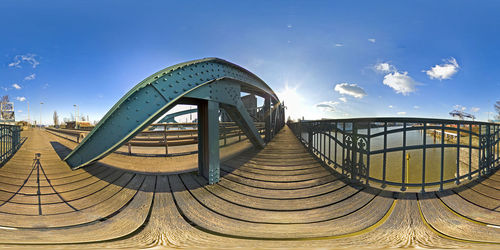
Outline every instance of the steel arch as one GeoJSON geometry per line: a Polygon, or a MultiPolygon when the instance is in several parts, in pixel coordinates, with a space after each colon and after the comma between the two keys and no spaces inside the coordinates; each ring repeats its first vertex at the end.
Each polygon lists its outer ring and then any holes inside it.
{"type": "MultiPolygon", "coordinates": [[[[250,128],[250,134],[255,134],[255,128],[248,115],[242,106],[239,91],[254,93],[263,97],[282,108],[276,95],[270,87],[256,75],[237,65],[218,58],[204,58],[175,65],[155,73],[138,84],[117,102],[97,125],[84,139],[64,160],[74,169],[90,164],[102,158],[115,150],[148,126],[185,98],[201,99],[221,103],[222,107],[233,107],[238,112],[232,112],[240,126],[250,128]],[[237,86],[231,98],[224,98],[227,93],[221,93],[223,89],[232,86],[237,86]]],[[[251,141],[257,146],[264,144],[254,136],[250,136],[251,141]]]]}

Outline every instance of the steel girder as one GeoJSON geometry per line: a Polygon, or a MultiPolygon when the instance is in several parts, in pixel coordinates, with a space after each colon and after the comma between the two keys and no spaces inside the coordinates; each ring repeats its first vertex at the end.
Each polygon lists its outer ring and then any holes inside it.
{"type": "MultiPolygon", "coordinates": [[[[258,146],[263,146],[255,136],[255,129],[246,111],[236,99],[240,99],[240,92],[234,94],[228,99],[218,99],[225,98],[223,94],[217,94],[220,88],[210,90],[211,86],[218,84],[225,87],[239,85],[240,91],[252,93],[272,99],[273,103],[278,104],[279,100],[271,88],[263,81],[255,75],[239,66],[218,58],[208,58],[175,65],[160,71],[147,78],[137,85],[118,101],[91,132],[83,140],[64,160],[74,169],[90,164],[102,158],[118,148],[159,118],[174,106],[184,97],[198,98],[219,102],[225,107],[233,108],[233,114],[236,118],[237,122],[247,124],[249,128],[244,130],[250,137],[252,142],[258,146]],[[239,114],[235,114],[234,110],[237,110],[239,114]]],[[[236,91],[233,87],[231,91],[236,91]]]]}
{"type": "Polygon", "coordinates": [[[178,116],[185,115],[185,114],[189,114],[197,112],[197,109],[188,109],[190,110],[185,110],[181,111],[166,115],[166,116],[159,121],[159,123],[177,123],[174,118],[178,116]]]}

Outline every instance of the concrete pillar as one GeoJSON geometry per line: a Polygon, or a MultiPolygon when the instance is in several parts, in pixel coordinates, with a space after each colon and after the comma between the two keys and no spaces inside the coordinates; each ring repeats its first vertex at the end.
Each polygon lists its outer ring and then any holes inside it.
{"type": "Polygon", "coordinates": [[[219,107],[219,103],[212,101],[204,101],[198,105],[198,169],[199,167],[198,173],[208,180],[209,184],[213,184],[218,182],[220,177],[219,141],[219,119],[218,115],[219,107]]]}

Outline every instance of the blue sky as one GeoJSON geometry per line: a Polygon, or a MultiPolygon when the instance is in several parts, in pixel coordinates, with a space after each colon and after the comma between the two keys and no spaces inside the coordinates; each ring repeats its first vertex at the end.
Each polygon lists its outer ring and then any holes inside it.
{"type": "Polygon", "coordinates": [[[44,102],[42,109],[43,123],[50,123],[55,109],[62,117],[69,117],[75,103],[80,106],[80,113],[90,116],[90,120],[98,120],[133,86],[156,71],[180,62],[207,57],[219,57],[240,65],[257,74],[273,88],[288,106],[287,115],[309,119],[380,116],[428,117],[449,118],[448,112],[457,108],[473,114],[480,120],[486,120],[496,100],[500,100],[499,60],[500,56],[500,1],[140,1],[13,1],[3,0],[0,6],[0,95],[8,94],[14,100],[18,119],[27,120],[27,102],[30,102],[31,119],[39,119],[40,102],[44,102]]]}

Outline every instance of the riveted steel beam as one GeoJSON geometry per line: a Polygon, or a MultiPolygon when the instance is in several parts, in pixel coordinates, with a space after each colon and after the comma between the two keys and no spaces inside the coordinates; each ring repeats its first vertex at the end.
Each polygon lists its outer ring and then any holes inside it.
{"type": "MultiPolygon", "coordinates": [[[[232,63],[216,58],[207,58],[174,65],[158,72],[147,78],[133,88],[112,107],[99,123],[64,160],[74,169],[87,165],[100,159],[117,149],[153,122],[158,119],[175,105],[178,101],[191,92],[199,88],[221,80],[232,80],[240,83],[240,90],[263,96],[270,96],[274,102],[279,102],[278,98],[269,86],[259,78],[250,72],[232,63]]],[[[222,102],[216,99],[215,102],[222,102]]]]}

